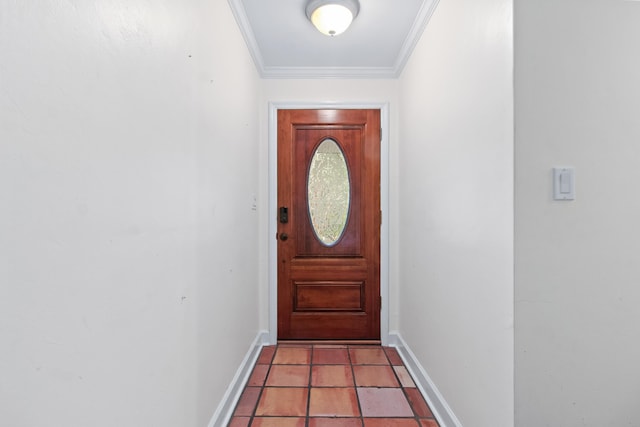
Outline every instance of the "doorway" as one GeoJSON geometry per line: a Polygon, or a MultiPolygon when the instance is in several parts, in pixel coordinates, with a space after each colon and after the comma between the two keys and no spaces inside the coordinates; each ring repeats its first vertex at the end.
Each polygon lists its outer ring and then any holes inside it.
{"type": "Polygon", "coordinates": [[[380,110],[311,109],[283,110],[278,112],[278,340],[380,340],[380,230],[381,222],[380,199],[380,110]]]}
{"type": "MultiPolygon", "coordinates": [[[[282,103],[269,103],[269,110],[269,259],[269,329],[267,342],[273,344],[279,339],[365,339],[379,340],[386,346],[389,337],[388,226],[387,218],[389,193],[388,174],[388,128],[389,116],[387,104],[344,104],[318,105],[282,103]],[[364,241],[358,227],[358,219],[352,216],[352,211],[362,203],[360,188],[350,190],[353,198],[349,203],[349,214],[344,226],[332,240],[324,242],[309,213],[309,188],[308,177],[311,161],[325,155],[343,153],[349,173],[353,175],[358,167],[353,161],[355,154],[343,145],[346,138],[359,139],[357,128],[363,125],[362,117],[355,120],[342,118],[334,122],[328,117],[337,115],[354,116],[353,110],[375,110],[375,133],[378,144],[374,151],[378,160],[377,173],[367,177],[377,182],[364,186],[378,190],[377,201],[367,205],[368,216],[364,221],[370,225],[377,222],[378,238],[377,259],[372,261],[377,280],[355,275],[335,275],[336,267],[342,262],[348,262],[338,268],[354,271],[354,264],[361,263],[355,270],[367,263],[354,240],[364,241]],[[301,156],[303,165],[295,167],[291,172],[297,175],[295,193],[298,200],[293,209],[279,200],[278,172],[283,166],[279,164],[278,129],[278,115],[281,110],[321,110],[325,117],[314,121],[307,117],[296,124],[298,136],[306,141],[302,150],[295,155],[301,156]],[[286,293],[278,292],[278,278],[282,254],[278,255],[279,246],[286,244],[295,249],[297,269],[288,279],[291,285],[286,293]],[[285,326],[278,315],[278,306],[287,306],[291,316],[306,319],[296,326],[285,326]],[[333,262],[332,268],[316,268],[315,272],[326,274],[316,279],[300,275],[301,271],[313,271],[312,263],[333,262]],[[353,326],[333,328],[333,333],[325,333],[326,321],[333,318],[343,320],[339,323],[353,326]],[[374,281],[373,292],[367,293],[366,285],[374,281]],[[283,222],[281,207],[286,209],[287,219],[283,222]],[[353,320],[370,315],[373,320],[353,320]],[[328,306],[328,300],[338,302],[337,306],[328,306]],[[320,327],[312,326],[318,318],[320,327]],[[278,303],[279,296],[287,301],[278,303]],[[286,235],[283,242],[282,233],[286,235]]],[[[291,204],[291,199],[285,202],[291,204]]]]}

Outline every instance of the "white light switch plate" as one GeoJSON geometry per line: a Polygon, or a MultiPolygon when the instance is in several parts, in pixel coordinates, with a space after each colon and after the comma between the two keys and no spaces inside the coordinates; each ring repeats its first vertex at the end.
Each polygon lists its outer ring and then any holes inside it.
{"type": "Polygon", "coordinates": [[[554,200],[575,200],[575,171],[573,167],[553,167],[554,200]]]}

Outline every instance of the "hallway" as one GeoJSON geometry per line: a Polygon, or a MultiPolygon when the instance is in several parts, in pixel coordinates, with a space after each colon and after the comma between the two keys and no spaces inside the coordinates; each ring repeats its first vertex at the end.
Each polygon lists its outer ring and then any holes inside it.
{"type": "Polygon", "coordinates": [[[439,427],[431,411],[394,348],[362,345],[316,345],[283,344],[263,348],[228,427],[439,427]]]}

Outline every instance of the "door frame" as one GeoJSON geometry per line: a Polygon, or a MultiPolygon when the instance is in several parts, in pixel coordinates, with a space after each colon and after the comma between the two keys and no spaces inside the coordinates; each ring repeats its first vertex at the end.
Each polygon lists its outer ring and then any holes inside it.
{"type": "Polygon", "coordinates": [[[389,206],[389,103],[319,103],[297,102],[269,102],[268,131],[268,234],[267,239],[268,243],[269,323],[269,344],[273,345],[277,343],[277,242],[276,237],[277,231],[277,114],[279,109],[379,109],[381,122],[380,167],[380,206],[382,213],[382,223],[380,233],[380,291],[382,302],[380,317],[380,335],[382,345],[389,345],[389,206]]]}

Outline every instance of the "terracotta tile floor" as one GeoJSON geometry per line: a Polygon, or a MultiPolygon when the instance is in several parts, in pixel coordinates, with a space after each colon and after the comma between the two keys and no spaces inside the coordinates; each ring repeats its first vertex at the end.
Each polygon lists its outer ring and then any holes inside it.
{"type": "Polygon", "coordinates": [[[284,345],[264,347],[230,422],[228,427],[439,427],[432,413],[394,348],[377,346],[317,345],[284,345]]]}

